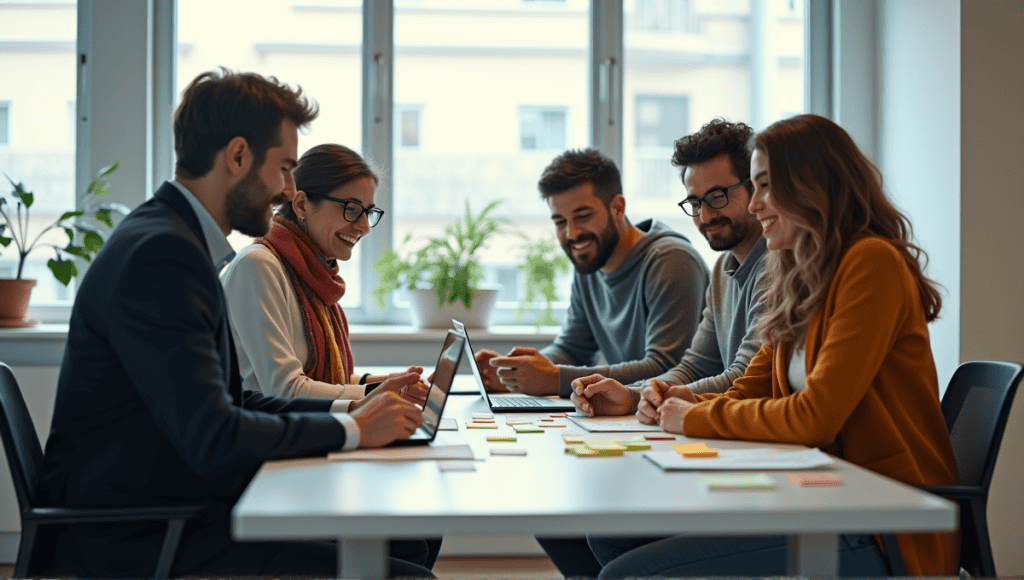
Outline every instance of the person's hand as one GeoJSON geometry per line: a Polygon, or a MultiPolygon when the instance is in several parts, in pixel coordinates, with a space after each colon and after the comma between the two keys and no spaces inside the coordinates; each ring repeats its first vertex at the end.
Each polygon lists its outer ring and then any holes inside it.
{"type": "Polygon", "coordinates": [[[368,397],[362,401],[362,405],[350,413],[360,428],[360,448],[369,448],[380,447],[397,439],[408,438],[422,423],[422,409],[396,393],[388,391],[375,396],[368,397]]]}
{"type": "Polygon", "coordinates": [[[633,395],[629,388],[613,379],[606,378],[599,374],[594,374],[589,376],[576,379],[571,383],[573,391],[570,399],[579,411],[592,417],[602,415],[628,415],[633,405],[633,395]]]}
{"type": "Polygon", "coordinates": [[[509,392],[507,387],[501,382],[497,374],[497,368],[490,366],[490,361],[495,358],[500,357],[500,354],[492,350],[483,349],[476,351],[475,355],[476,363],[487,392],[496,393],[500,393],[509,392]]]}
{"type": "Polygon", "coordinates": [[[515,347],[507,356],[490,358],[489,363],[493,367],[497,367],[497,376],[509,392],[540,396],[558,395],[558,368],[537,350],[532,348],[515,347]]]}
{"type": "Polygon", "coordinates": [[[357,409],[366,404],[368,400],[389,392],[399,395],[411,403],[423,405],[430,387],[422,382],[421,375],[417,372],[404,373],[387,375],[387,378],[365,397],[350,404],[349,411],[357,409]]]}
{"type": "Polygon", "coordinates": [[[646,383],[641,392],[641,397],[636,414],[639,421],[645,424],[655,425],[659,423],[660,417],[657,410],[660,405],[669,397],[670,386],[663,381],[657,380],[651,380],[646,383]]]}
{"type": "Polygon", "coordinates": [[[415,373],[418,375],[422,375],[424,368],[421,366],[410,366],[407,371],[392,373],[385,375],[369,375],[364,382],[365,384],[378,383],[382,383],[393,377],[409,373],[415,373]]]}
{"type": "Polygon", "coordinates": [[[674,433],[685,434],[683,428],[685,415],[692,407],[696,406],[698,401],[694,395],[684,386],[681,392],[681,396],[668,398],[658,407],[657,411],[660,417],[659,424],[664,431],[674,433]]]}

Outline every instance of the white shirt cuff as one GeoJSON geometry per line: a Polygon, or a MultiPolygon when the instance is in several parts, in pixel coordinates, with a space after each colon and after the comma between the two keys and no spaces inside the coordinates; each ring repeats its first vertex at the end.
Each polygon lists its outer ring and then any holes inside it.
{"type": "Polygon", "coordinates": [[[338,399],[333,401],[331,406],[329,412],[334,413],[343,413],[347,414],[353,401],[346,399],[338,399]]]}
{"type": "MultiPolygon", "coordinates": [[[[346,435],[345,443],[341,450],[346,451],[353,450],[359,447],[360,439],[360,428],[352,416],[344,413],[334,413],[332,404],[332,415],[344,428],[346,435]]],[[[342,401],[335,401],[336,404],[342,401]]]]}

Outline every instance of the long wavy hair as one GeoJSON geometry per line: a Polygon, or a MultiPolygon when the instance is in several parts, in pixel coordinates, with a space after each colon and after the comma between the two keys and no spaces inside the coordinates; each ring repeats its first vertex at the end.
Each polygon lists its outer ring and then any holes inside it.
{"type": "Polygon", "coordinates": [[[766,296],[766,309],[759,323],[760,336],[768,345],[796,341],[803,337],[811,318],[824,304],[831,281],[845,252],[858,239],[873,235],[887,239],[898,249],[915,279],[927,321],[937,319],[941,306],[941,297],[936,283],[924,275],[922,263],[927,264],[926,252],[912,242],[912,227],[907,217],[896,208],[883,191],[881,173],[863,154],[845,131],[829,119],[815,115],[800,115],[773,124],[753,137],[747,147],[767,156],[771,198],[775,206],[794,220],[797,232],[793,249],[770,252],[766,265],[772,291],[766,296]]]}

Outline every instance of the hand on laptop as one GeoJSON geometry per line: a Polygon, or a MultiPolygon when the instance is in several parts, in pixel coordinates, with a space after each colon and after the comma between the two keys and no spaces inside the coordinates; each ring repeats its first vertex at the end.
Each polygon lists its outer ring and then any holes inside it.
{"type": "Polygon", "coordinates": [[[407,371],[397,373],[393,373],[385,375],[369,375],[364,382],[368,384],[371,383],[381,383],[393,377],[409,373],[415,373],[419,375],[423,374],[424,368],[421,366],[410,366],[407,371]]]}
{"type": "Polygon", "coordinates": [[[371,448],[384,446],[397,439],[407,438],[415,432],[422,422],[422,412],[419,407],[394,392],[387,391],[379,394],[373,393],[362,401],[358,409],[350,411],[360,429],[360,448],[371,448]]]}
{"type": "Polygon", "coordinates": [[[486,390],[490,393],[504,393],[509,392],[508,388],[501,382],[497,374],[497,368],[490,365],[490,361],[501,356],[498,352],[492,350],[484,349],[475,352],[476,363],[486,390]]]}
{"type": "Polygon", "coordinates": [[[359,408],[372,398],[390,392],[401,396],[412,403],[422,405],[425,401],[429,387],[422,382],[421,375],[416,372],[398,373],[385,376],[383,382],[375,388],[365,398],[351,402],[350,411],[359,408]]]}
{"type": "Polygon", "coordinates": [[[540,396],[558,395],[558,368],[536,349],[531,348],[515,347],[507,356],[490,358],[489,363],[491,367],[497,367],[496,375],[509,392],[540,396]]]}
{"type": "Polygon", "coordinates": [[[615,416],[628,415],[636,405],[634,392],[614,379],[606,378],[598,373],[574,380],[571,384],[573,391],[570,399],[579,411],[590,416],[615,416]]]}

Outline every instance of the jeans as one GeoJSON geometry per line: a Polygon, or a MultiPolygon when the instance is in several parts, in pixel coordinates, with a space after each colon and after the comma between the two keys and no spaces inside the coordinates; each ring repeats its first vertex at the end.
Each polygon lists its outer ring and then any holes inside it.
{"type": "MultiPolygon", "coordinates": [[[[783,576],[788,574],[786,538],[781,536],[723,537],[677,536],[665,538],[612,538],[589,535],[588,542],[594,554],[603,566],[599,579],[659,576],[668,577],[711,576],[783,576]]],[[[888,576],[890,571],[879,546],[871,535],[852,534],[839,536],[839,576],[888,576]]]]}

